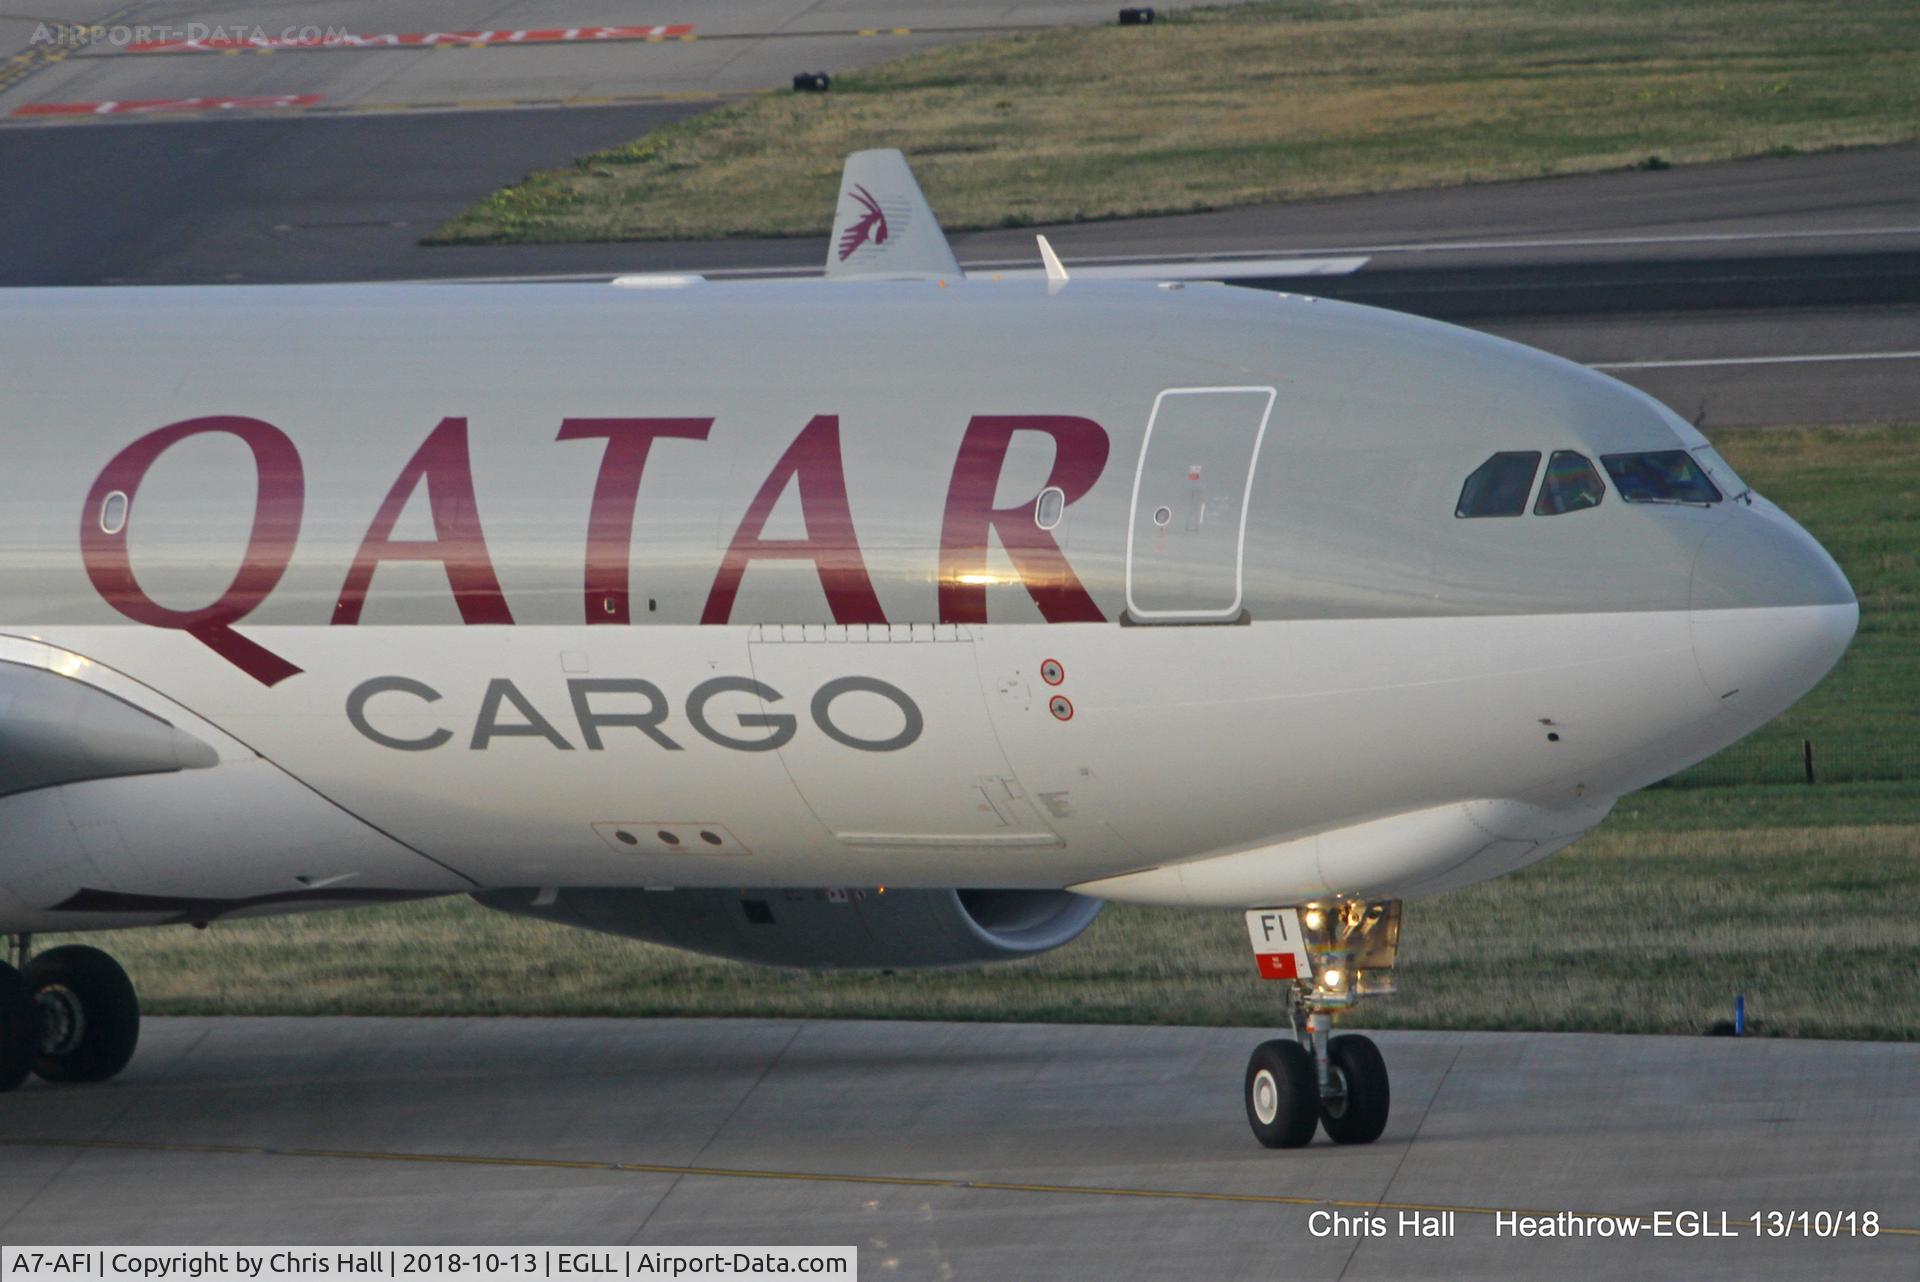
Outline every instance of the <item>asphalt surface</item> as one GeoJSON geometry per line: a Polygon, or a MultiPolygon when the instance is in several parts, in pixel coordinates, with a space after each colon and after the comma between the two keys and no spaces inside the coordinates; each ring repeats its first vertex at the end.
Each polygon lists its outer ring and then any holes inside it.
{"type": "Polygon", "coordinates": [[[0,12],[0,53],[20,51],[12,64],[0,64],[0,123],[60,126],[181,114],[353,113],[469,109],[739,93],[790,83],[795,72],[849,70],[937,45],[1038,27],[1115,21],[1118,0],[706,0],[625,0],[616,6],[572,0],[493,0],[485,5],[439,0],[250,0],[243,4],[180,0],[35,0],[24,12],[0,12]],[[79,38],[52,41],[50,20],[86,28],[79,38]],[[187,45],[141,52],[141,44],[187,45]]]}
{"type": "MultiPolygon", "coordinates": [[[[637,106],[341,118],[283,118],[0,130],[0,172],[10,190],[0,205],[0,285],[314,282],[435,275],[445,262],[417,243],[454,213],[528,172],[624,142],[704,107],[679,103],[637,106]]],[[[599,246],[601,263],[622,261],[621,248],[599,246]]]]}
{"type": "Polygon", "coordinates": [[[1259,1030],[835,1022],[395,1019],[152,1019],[135,1062],[116,1083],[83,1089],[30,1085],[0,1101],[0,1238],[10,1245],[138,1243],[857,1244],[867,1278],[1454,1278],[1478,1276],[1909,1279],[1920,1272],[1920,1171],[1910,1159],[1920,1124],[1920,1046],[1587,1035],[1392,1033],[1378,1036],[1393,1075],[1393,1118],[1375,1146],[1267,1152],[1247,1133],[1239,1081],[1259,1030]],[[1638,1239],[1496,1237],[1500,1210],[1649,1216],[1638,1239]],[[1744,1218],[1755,1211],[1874,1211],[1881,1236],[1762,1238],[1744,1218]],[[1657,1211],[1725,1212],[1735,1238],[1651,1237],[1657,1211]],[[1382,1215],[1387,1236],[1314,1236],[1315,1210],[1382,1215]],[[1451,1237],[1398,1236],[1400,1212],[1454,1208],[1451,1237]]]}
{"type": "MultiPolygon", "coordinates": [[[[187,283],[227,279],[284,282],[525,275],[602,275],[630,271],[817,271],[826,257],[826,236],[724,241],[644,241],[604,244],[426,247],[417,242],[450,216],[531,168],[556,165],[704,109],[703,103],[433,114],[343,119],[294,117],[0,130],[0,167],[16,197],[0,204],[0,284],[187,283]],[[98,223],[126,255],[101,259],[102,244],[68,248],[57,234],[78,218],[98,223]]],[[[1068,262],[1366,254],[1354,297],[1412,302],[1451,316],[1772,306],[1848,306],[1920,301],[1920,144],[1813,155],[1298,202],[1188,215],[952,234],[956,254],[967,264],[1034,264],[1034,232],[1043,230],[1068,262]]]]}

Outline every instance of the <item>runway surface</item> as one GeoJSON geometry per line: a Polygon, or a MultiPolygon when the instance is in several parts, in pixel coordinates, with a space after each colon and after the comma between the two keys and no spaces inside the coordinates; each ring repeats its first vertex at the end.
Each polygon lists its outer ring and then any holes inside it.
{"type": "Polygon", "coordinates": [[[0,1240],[28,1243],[465,1243],[858,1244],[864,1277],[1450,1278],[1471,1276],[1912,1278],[1920,1268],[1920,1172],[1910,1159],[1920,1124],[1920,1046],[1531,1034],[1392,1033],[1378,1035],[1394,1075],[1393,1121],[1375,1146],[1266,1152],[1246,1132],[1238,1083],[1257,1030],[775,1021],[206,1019],[151,1019],[136,1061],[117,1083],[89,1088],[28,1087],[0,1101],[0,1240]],[[1639,1237],[1525,1240],[1495,1235],[1499,1211],[1645,1216],[1639,1237]],[[1875,1211],[1881,1236],[1771,1240],[1753,1235],[1747,1214],[1774,1209],[1875,1211]],[[1314,1236],[1314,1211],[1397,1217],[1454,1209],[1453,1237],[1314,1236]],[[1727,1212],[1733,1238],[1650,1237],[1661,1211],[1727,1212]]]}
{"type": "Polygon", "coordinates": [[[849,70],[937,45],[1065,24],[1114,23],[1119,0],[725,0],[631,0],[613,7],[574,0],[514,0],[477,6],[434,0],[390,0],[375,7],[360,0],[267,0],[238,7],[197,0],[38,0],[29,14],[0,14],[0,52],[18,51],[12,64],[0,64],[0,123],[66,125],[183,115],[270,115],[472,110],[507,106],[558,106],[735,94],[789,84],[795,72],[849,70]],[[61,41],[53,21],[84,29],[61,41]]]}

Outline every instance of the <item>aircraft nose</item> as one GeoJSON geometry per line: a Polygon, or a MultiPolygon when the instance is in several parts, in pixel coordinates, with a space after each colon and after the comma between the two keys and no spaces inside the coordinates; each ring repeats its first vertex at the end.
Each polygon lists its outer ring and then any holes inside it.
{"type": "Polygon", "coordinates": [[[1739,504],[1702,544],[1693,568],[1690,605],[1694,651],[1702,675],[1713,695],[1727,704],[1771,717],[1806,693],[1839,661],[1858,625],[1858,601],[1843,572],[1823,547],[1781,511],[1761,499],[1750,504],[1739,504]]]}

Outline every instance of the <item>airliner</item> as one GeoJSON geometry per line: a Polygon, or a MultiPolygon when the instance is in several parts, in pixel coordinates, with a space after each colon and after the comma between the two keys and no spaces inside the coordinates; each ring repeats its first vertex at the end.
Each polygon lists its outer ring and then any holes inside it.
{"type": "Polygon", "coordinates": [[[1110,900],[1244,913],[1257,971],[1273,981],[1286,1032],[1253,1050],[1241,1098],[1254,1136],[1269,1148],[1376,1140],[1392,1104],[1379,1048],[1332,1020],[1391,988],[1405,903],[1523,869],[1592,831],[1616,801],[1738,740],[1806,694],[1838,660],[1857,628],[1857,600],[1830,556],[1665,405],[1601,374],[1504,340],[1383,310],[1188,279],[1074,279],[1042,239],[1043,272],[966,275],[898,151],[849,158],[824,276],[809,280],[134,288],[0,292],[7,448],[0,469],[0,933],[0,1085],[104,1082],[135,1053],[140,1003],[123,969],[98,948],[33,938],[467,894],[489,908],[776,967],[901,969],[1028,957],[1072,942],[1110,900]]]}

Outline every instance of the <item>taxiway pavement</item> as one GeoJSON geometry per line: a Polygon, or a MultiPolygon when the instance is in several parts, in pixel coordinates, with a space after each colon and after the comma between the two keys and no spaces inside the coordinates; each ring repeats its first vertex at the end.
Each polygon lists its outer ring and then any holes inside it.
{"type": "Polygon", "coordinates": [[[119,1081],[95,1088],[30,1085],[0,1101],[0,1238],[10,1245],[139,1243],[857,1244],[866,1278],[1454,1278],[1476,1276],[1909,1279],[1920,1272],[1920,1172],[1911,1159],[1920,1124],[1920,1046],[1750,1039],[1408,1032],[1377,1035],[1393,1073],[1393,1119],[1375,1146],[1270,1152],[1254,1144],[1241,1111],[1240,1076],[1258,1030],[819,1021],[166,1018],[149,1021],[138,1057],[119,1081]],[[1552,1217],[1563,1211],[1640,1217],[1635,1237],[1530,1238],[1500,1233],[1500,1212],[1552,1217]],[[1756,1237],[1746,1215],[1774,1211],[1874,1211],[1880,1235],[1756,1237]],[[1701,1212],[1737,1237],[1653,1236],[1660,1212],[1701,1212]],[[1401,1236],[1399,1216],[1452,1209],[1451,1237],[1401,1236]],[[1315,1234],[1337,1211],[1362,1231],[1315,1234]]]}
{"type": "Polygon", "coordinates": [[[631,0],[612,6],[573,0],[501,0],[481,6],[442,0],[252,0],[243,6],[194,0],[39,0],[25,13],[0,14],[0,92],[0,123],[72,125],[180,114],[372,113],[552,106],[729,95],[789,84],[795,72],[843,72],[942,44],[1052,26],[1115,22],[1120,0],[704,0],[631,0]]]}

